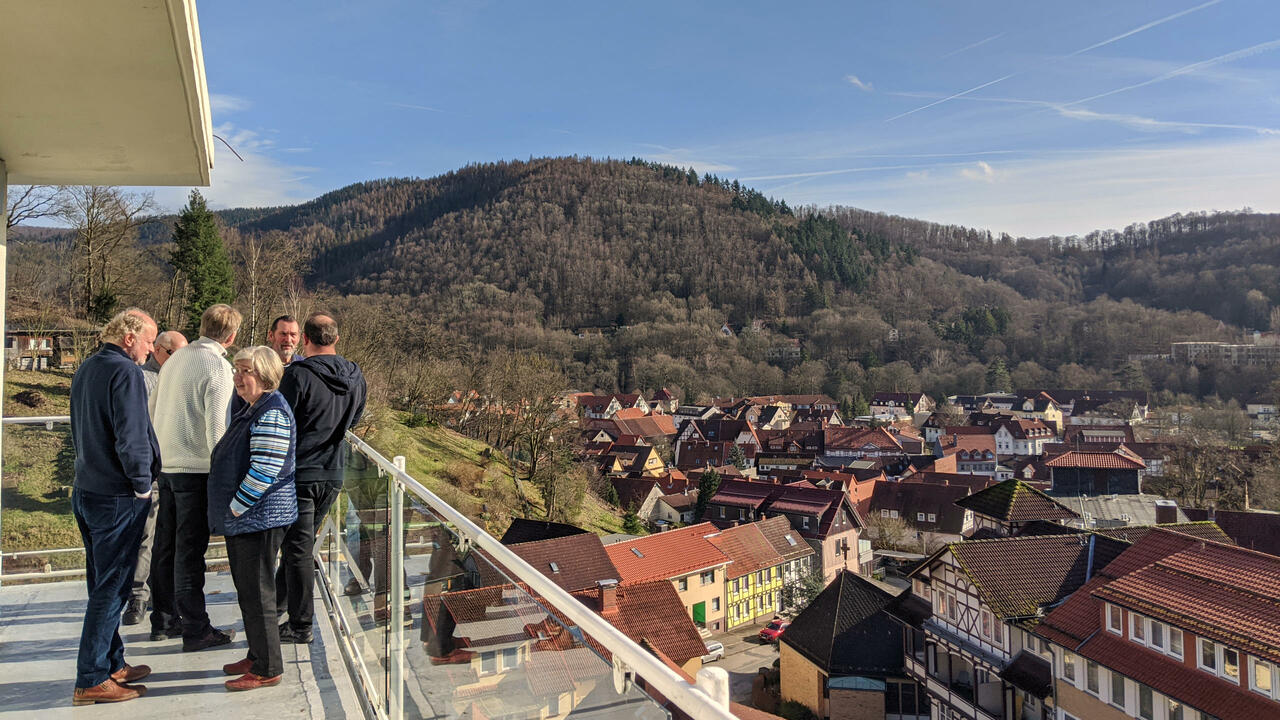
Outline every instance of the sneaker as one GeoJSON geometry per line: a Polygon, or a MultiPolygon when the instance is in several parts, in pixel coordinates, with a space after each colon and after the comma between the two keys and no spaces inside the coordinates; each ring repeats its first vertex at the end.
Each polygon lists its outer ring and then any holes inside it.
{"type": "Polygon", "coordinates": [[[237,679],[225,681],[224,685],[228,691],[244,691],[277,685],[281,682],[282,675],[278,675],[273,677],[266,677],[255,675],[251,673],[246,673],[237,679]]]}
{"type": "Polygon", "coordinates": [[[72,704],[76,706],[90,705],[97,703],[108,703],[121,702],[137,698],[145,694],[145,686],[133,686],[125,687],[109,678],[102,683],[92,688],[74,688],[72,704]]]}
{"type": "Polygon", "coordinates": [[[136,625],[140,623],[146,612],[145,602],[139,599],[131,599],[127,604],[122,617],[122,624],[128,626],[136,625]]]}
{"type": "Polygon", "coordinates": [[[313,642],[313,634],[311,629],[299,631],[294,629],[288,622],[280,624],[279,630],[280,642],[283,644],[287,643],[300,644],[309,644],[313,642]]]}
{"type": "Polygon", "coordinates": [[[203,636],[196,638],[183,638],[183,652],[192,652],[220,646],[230,644],[236,635],[234,630],[223,631],[216,628],[209,628],[203,636]]]}

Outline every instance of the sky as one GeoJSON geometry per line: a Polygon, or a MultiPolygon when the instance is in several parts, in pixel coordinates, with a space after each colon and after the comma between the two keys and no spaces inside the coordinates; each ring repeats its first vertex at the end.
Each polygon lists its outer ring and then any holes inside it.
{"type": "MultiPolygon", "coordinates": [[[[310,0],[306,3],[204,1],[198,9],[215,133],[238,151],[239,160],[218,141],[209,202],[219,208],[299,203],[352,183],[382,177],[431,177],[474,163],[547,156],[642,157],[735,179],[792,205],[844,205],[1025,236],[1080,234],[1193,210],[1280,209],[1280,4],[1273,0],[892,2],[542,2],[310,0]]],[[[155,189],[166,210],[182,206],[187,189],[155,189]]]]}

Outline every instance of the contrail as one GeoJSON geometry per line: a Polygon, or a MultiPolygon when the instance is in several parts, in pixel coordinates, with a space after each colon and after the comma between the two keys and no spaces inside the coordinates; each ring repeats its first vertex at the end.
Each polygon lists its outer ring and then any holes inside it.
{"type": "Polygon", "coordinates": [[[1068,57],[1076,56],[1107,45],[1194,12],[1220,3],[1223,0],[1211,0],[1202,4],[1167,16],[1140,26],[1121,34],[1071,53],[1068,57]]]}
{"type": "Polygon", "coordinates": [[[1015,72],[961,92],[949,96],[928,104],[891,117],[884,121],[889,122],[961,97],[998,83],[1019,74],[1015,72]]]}
{"type": "MultiPolygon", "coordinates": [[[[1071,53],[1068,57],[1073,57],[1110,44],[1186,15],[1211,6],[1218,4],[1224,0],[1211,0],[1202,4],[1164,17],[1137,27],[1121,34],[1071,53]]],[[[886,119],[886,123],[900,118],[964,96],[1007,79],[1020,73],[1015,72],[984,84],[886,119]]],[[[998,36],[976,43],[981,44],[998,36]]],[[[1125,88],[1114,92],[1120,92],[1129,88],[1125,88]]]]}
{"type": "MultiPolygon", "coordinates": [[[[941,57],[940,59],[946,59],[969,50],[973,49],[1002,37],[1008,33],[1006,32],[1002,32],[992,36],[955,50],[941,57]]],[[[1216,0],[1220,2],[1222,0],[1216,0]]]]}
{"type": "Polygon", "coordinates": [[[1157,83],[1207,67],[1239,59],[1280,47],[1280,39],[1256,45],[1178,68],[1151,79],[1088,97],[1065,104],[1064,107],[1080,104],[1157,83]]]}

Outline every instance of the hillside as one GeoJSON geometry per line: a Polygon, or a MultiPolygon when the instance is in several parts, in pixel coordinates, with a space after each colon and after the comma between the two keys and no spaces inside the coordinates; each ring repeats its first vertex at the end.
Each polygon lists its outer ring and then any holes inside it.
{"type": "MultiPolygon", "coordinates": [[[[347,297],[338,304],[376,308],[376,316],[424,324],[443,345],[421,347],[423,353],[465,361],[471,353],[501,348],[545,354],[561,364],[575,388],[608,390],[676,386],[692,397],[751,392],[826,392],[854,407],[877,389],[922,390],[935,394],[986,391],[1004,382],[991,368],[1003,363],[1015,385],[1114,385],[1129,353],[1165,352],[1173,339],[1230,337],[1215,318],[1184,303],[1149,304],[1133,282],[1133,300],[1094,279],[1096,259],[1115,248],[1088,250],[1063,241],[994,239],[983,233],[842,208],[794,210],[733,182],[649,163],[560,158],[472,166],[431,179],[380,180],[350,186],[295,207],[224,213],[240,233],[276,231],[291,234],[314,252],[310,281],[347,297]]],[[[1255,393],[1261,379],[1229,370],[1207,381],[1176,368],[1149,368],[1141,382],[1172,393],[1239,395],[1255,393]]]]}

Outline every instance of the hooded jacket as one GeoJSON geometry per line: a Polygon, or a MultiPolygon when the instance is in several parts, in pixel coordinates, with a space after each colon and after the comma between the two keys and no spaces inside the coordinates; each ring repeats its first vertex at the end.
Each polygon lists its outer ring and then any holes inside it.
{"type": "Polygon", "coordinates": [[[297,435],[296,455],[297,481],[302,482],[329,479],[340,482],[346,456],[345,432],[358,422],[364,410],[366,397],[366,382],[357,364],[337,355],[318,355],[294,362],[286,368],[279,390],[294,412],[297,435]]]}

